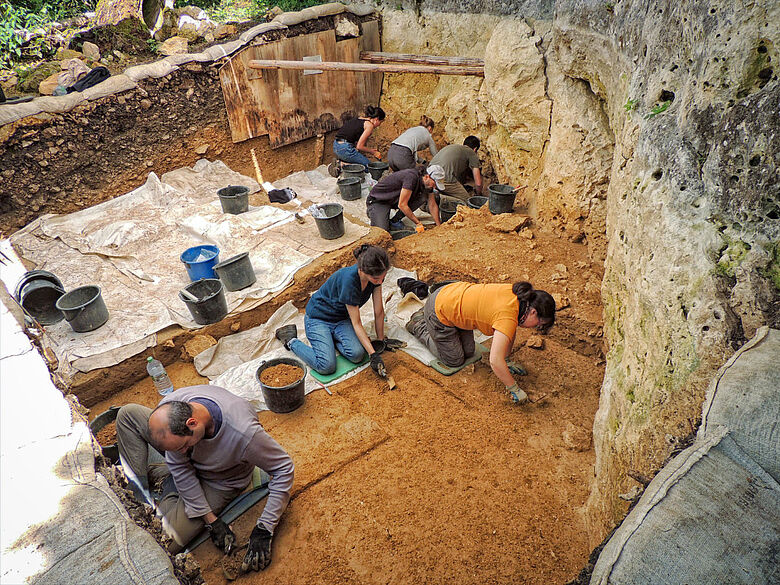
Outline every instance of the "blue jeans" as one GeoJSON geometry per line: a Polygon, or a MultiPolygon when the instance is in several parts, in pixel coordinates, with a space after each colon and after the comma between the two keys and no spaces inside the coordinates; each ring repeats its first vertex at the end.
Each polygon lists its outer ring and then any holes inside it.
{"type": "Polygon", "coordinates": [[[355,146],[347,141],[339,142],[334,140],[333,149],[335,156],[340,160],[347,163],[354,163],[361,164],[367,167],[370,161],[367,157],[357,150],[355,146]]]}
{"type": "Polygon", "coordinates": [[[311,347],[296,338],[289,343],[292,352],[318,373],[328,375],[336,371],[336,350],[347,359],[354,363],[360,362],[365,357],[365,351],[356,334],[350,319],[343,320],[335,323],[313,318],[305,314],[304,321],[306,335],[311,347]]]}

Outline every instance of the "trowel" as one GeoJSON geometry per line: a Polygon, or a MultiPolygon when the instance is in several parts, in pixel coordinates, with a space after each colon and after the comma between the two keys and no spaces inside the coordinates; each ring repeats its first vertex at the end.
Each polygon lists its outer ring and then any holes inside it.
{"type": "Polygon", "coordinates": [[[380,377],[387,381],[389,390],[394,390],[397,386],[393,377],[387,371],[386,367],[382,363],[377,373],[380,377]]]}

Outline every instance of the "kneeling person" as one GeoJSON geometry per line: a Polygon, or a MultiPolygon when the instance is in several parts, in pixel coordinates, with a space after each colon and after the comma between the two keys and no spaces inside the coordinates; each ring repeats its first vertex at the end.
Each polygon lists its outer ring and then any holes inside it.
{"type": "Polygon", "coordinates": [[[255,465],[271,475],[267,503],[252,532],[243,565],[244,570],[262,570],[270,563],[272,534],[289,501],[294,474],[294,465],[289,455],[259,424],[254,406],[223,388],[207,385],[180,388],[166,396],[154,410],[137,404],[129,404],[119,409],[116,422],[119,453],[123,466],[130,469],[144,488],[162,485],[162,495],[157,505],[162,515],[163,528],[172,539],[171,552],[177,553],[206,526],[215,545],[227,554],[237,541],[232,531],[217,515],[250,484],[255,465]]]}
{"type": "Polygon", "coordinates": [[[393,209],[397,209],[414,223],[418,232],[424,231],[421,221],[415,216],[413,212],[427,202],[429,211],[433,217],[436,225],[440,225],[439,210],[432,189],[440,184],[443,188],[444,170],[439,166],[430,166],[427,170],[414,168],[401,170],[390,174],[381,179],[372,189],[367,198],[367,213],[371,225],[380,227],[386,231],[390,231],[390,214],[393,209]]]}

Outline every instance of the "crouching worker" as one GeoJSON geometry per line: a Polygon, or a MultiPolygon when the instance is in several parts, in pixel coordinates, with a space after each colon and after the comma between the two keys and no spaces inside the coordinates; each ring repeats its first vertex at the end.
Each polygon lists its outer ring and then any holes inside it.
{"type": "Polygon", "coordinates": [[[400,211],[392,221],[397,222],[405,216],[415,224],[417,233],[422,233],[424,229],[422,222],[414,215],[414,211],[426,203],[436,225],[441,225],[438,206],[433,189],[438,186],[443,189],[444,170],[437,166],[431,166],[426,170],[422,168],[406,169],[394,172],[382,178],[371,190],[366,200],[367,212],[371,225],[380,227],[386,231],[390,231],[391,224],[390,213],[395,209],[400,211]]]}
{"type": "Polygon", "coordinates": [[[516,364],[506,361],[513,347],[517,327],[534,328],[545,331],[555,323],[555,302],[551,295],[543,291],[533,289],[529,282],[517,282],[513,284],[474,284],[462,282],[456,282],[439,287],[427,298],[424,308],[413,314],[406,326],[407,331],[419,339],[448,367],[458,367],[475,353],[474,329],[478,329],[484,334],[493,336],[489,358],[492,371],[506,387],[513,402],[524,403],[529,399],[513,378],[513,373],[522,373],[522,369],[516,364]]]}
{"type": "Polygon", "coordinates": [[[381,286],[390,267],[389,257],[384,249],[364,243],[353,252],[357,260],[356,264],[338,270],[313,294],[306,307],[304,321],[306,336],[310,346],[297,339],[297,329],[295,325],[283,326],[276,330],[276,337],[291,351],[317,372],[325,375],[334,373],[337,367],[336,351],[353,363],[359,363],[368,353],[372,369],[381,376],[386,376],[386,369],[379,353],[375,351],[361,321],[360,307],[372,298],[376,334],[378,339],[384,340],[384,310],[381,286]]]}
{"type": "Polygon", "coordinates": [[[216,546],[228,555],[236,543],[236,535],[217,515],[250,484],[255,466],[271,475],[266,505],[250,536],[248,548],[242,564],[242,570],[262,570],[270,564],[273,533],[289,501],[294,475],[294,464],[289,455],[259,424],[254,406],[222,388],[208,385],[199,385],[179,389],[166,396],[154,410],[137,404],[126,405],[119,410],[116,421],[118,446],[123,466],[131,471],[143,488],[162,493],[156,507],[162,515],[163,530],[173,539],[170,549],[173,554],[182,550],[205,526],[216,546]]]}

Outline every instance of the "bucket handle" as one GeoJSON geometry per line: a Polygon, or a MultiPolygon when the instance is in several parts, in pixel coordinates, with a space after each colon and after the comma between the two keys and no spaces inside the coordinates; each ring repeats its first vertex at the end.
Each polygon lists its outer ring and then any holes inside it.
{"type": "Polygon", "coordinates": [[[75,319],[85,310],[86,306],[83,306],[79,308],[77,313],[76,314],[69,317],[65,311],[63,311],[63,315],[65,316],[66,321],[70,322],[71,321],[75,319]]]}

